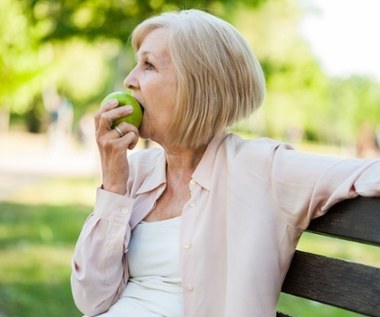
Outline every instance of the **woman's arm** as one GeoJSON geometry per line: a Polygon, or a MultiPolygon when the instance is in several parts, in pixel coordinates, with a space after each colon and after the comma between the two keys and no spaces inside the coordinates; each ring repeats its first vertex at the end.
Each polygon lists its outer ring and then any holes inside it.
{"type": "Polygon", "coordinates": [[[139,138],[138,130],[132,125],[124,122],[118,125],[118,131],[111,128],[114,120],[122,116],[130,114],[133,110],[130,106],[118,107],[117,100],[110,100],[99,109],[95,117],[96,139],[100,156],[103,182],[102,189],[97,190],[97,197],[94,211],[87,220],[82,230],[76,245],[73,259],[71,281],[73,297],[78,308],[88,316],[93,316],[108,310],[124,289],[128,279],[128,270],[125,258],[126,246],[129,242],[130,232],[129,222],[133,201],[126,195],[129,176],[129,163],[127,157],[127,150],[135,147],[139,138]]]}
{"type": "Polygon", "coordinates": [[[129,222],[133,201],[125,196],[121,196],[98,188],[97,195],[97,199],[94,212],[88,218],[82,230],[76,245],[72,262],[71,286],[74,300],[79,310],[88,316],[94,316],[106,311],[116,300],[124,289],[128,279],[128,268],[125,259],[126,246],[128,245],[130,234],[129,222]]]}
{"type": "Polygon", "coordinates": [[[288,217],[288,221],[292,225],[305,230],[311,219],[322,215],[334,204],[342,200],[357,197],[358,195],[365,196],[380,196],[380,160],[344,159],[319,155],[308,154],[295,151],[285,145],[280,145],[275,150],[273,154],[272,169],[272,182],[274,195],[278,205],[285,213],[288,217]]]}

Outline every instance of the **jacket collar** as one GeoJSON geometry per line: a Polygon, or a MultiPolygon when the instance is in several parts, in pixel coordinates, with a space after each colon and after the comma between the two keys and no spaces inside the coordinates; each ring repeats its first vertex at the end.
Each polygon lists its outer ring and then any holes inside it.
{"type": "Polygon", "coordinates": [[[216,135],[212,139],[207,147],[205,152],[201,160],[193,174],[193,179],[200,185],[204,188],[209,191],[211,190],[211,183],[212,179],[213,169],[218,151],[220,146],[223,141],[227,136],[227,134],[223,132],[216,135]]]}
{"type": "Polygon", "coordinates": [[[152,161],[145,163],[150,166],[148,166],[148,171],[144,181],[140,187],[135,194],[143,194],[153,190],[166,183],[166,161],[163,149],[159,148],[154,150],[158,152],[157,153],[152,161]]]}

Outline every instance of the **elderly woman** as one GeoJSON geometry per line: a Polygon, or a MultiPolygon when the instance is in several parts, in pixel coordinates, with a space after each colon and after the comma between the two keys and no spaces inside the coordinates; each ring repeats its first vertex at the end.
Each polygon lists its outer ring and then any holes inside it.
{"type": "Polygon", "coordinates": [[[290,146],[268,139],[246,140],[224,131],[227,127],[254,112],[262,103],[264,92],[264,80],[259,63],[239,32],[227,22],[195,9],[174,13],[165,13],[142,22],[133,32],[132,43],[138,63],[125,80],[125,86],[133,91],[144,110],[143,122],[139,129],[125,122],[120,124],[117,131],[111,128],[113,120],[131,113],[131,106],[118,107],[115,100],[106,103],[95,116],[97,142],[100,152],[103,182],[97,193],[94,211],[86,221],[75,248],[72,271],[72,290],[76,305],[86,316],[122,317],[175,316],[198,317],[273,317],[282,284],[300,235],[314,217],[321,216],[333,203],[360,195],[380,195],[380,162],[375,160],[345,160],[296,152],[290,146]],[[126,155],[136,144],[139,137],[156,141],[161,147],[126,155]]]}

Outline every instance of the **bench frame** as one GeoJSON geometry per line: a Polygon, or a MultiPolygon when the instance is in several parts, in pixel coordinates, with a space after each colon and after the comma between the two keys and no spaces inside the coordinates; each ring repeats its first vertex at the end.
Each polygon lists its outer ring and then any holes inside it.
{"type": "MultiPolygon", "coordinates": [[[[380,268],[333,258],[296,250],[289,270],[282,287],[282,292],[337,307],[369,316],[380,317],[380,268]]],[[[380,198],[370,198],[358,197],[358,198],[342,201],[334,206],[323,216],[312,221],[307,230],[313,233],[320,234],[376,246],[380,248],[380,198]]],[[[290,317],[281,313],[277,313],[277,317],[290,317]]]]}

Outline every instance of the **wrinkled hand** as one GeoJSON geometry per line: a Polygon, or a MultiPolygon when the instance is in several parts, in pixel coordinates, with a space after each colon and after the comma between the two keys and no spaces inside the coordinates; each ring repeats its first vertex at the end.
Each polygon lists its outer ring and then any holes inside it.
{"type": "Polygon", "coordinates": [[[103,184],[103,189],[122,195],[126,193],[126,183],[129,174],[129,170],[127,156],[127,150],[133,149],[137,144],[139,137],[138,129],[134,125],[124,122],[121,123],[117,126],[119,131],[111,128],[112,124],[114,120],[132,113],[133,108],[129,106],[125,106],[117,107],[118,104],[116,100],[111,100],[101,107],[95,116],[96,140],[100,155],[102,172],[103,184]]]}

